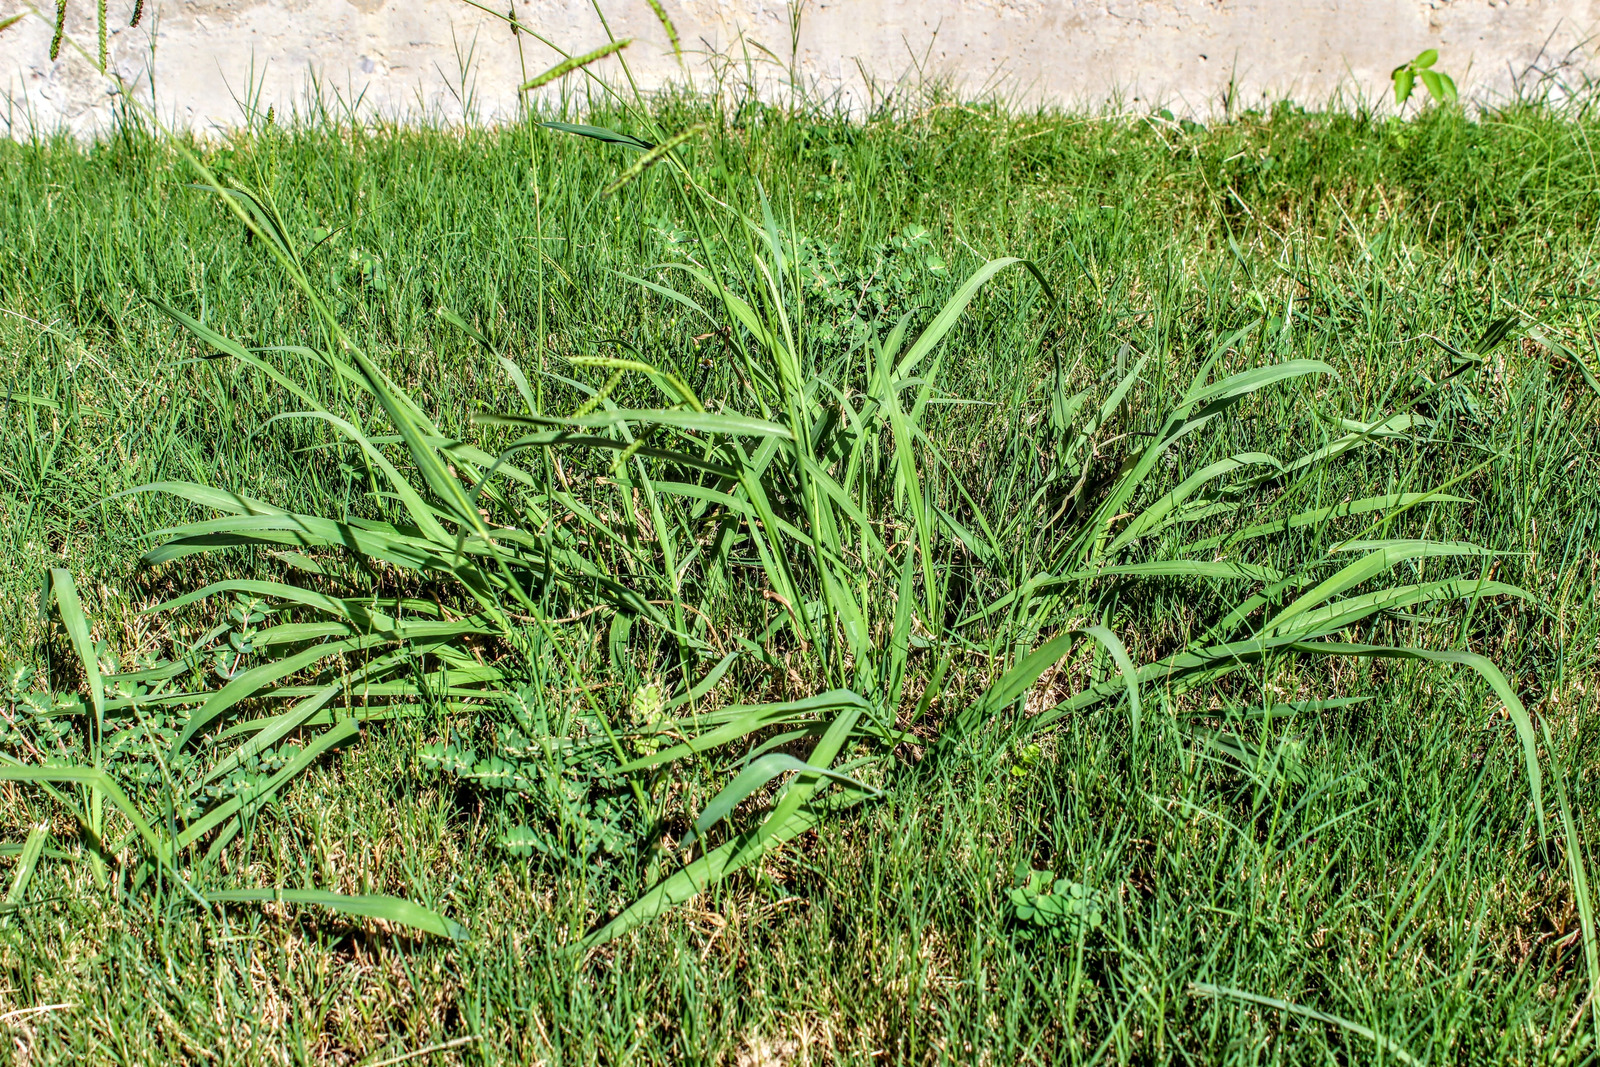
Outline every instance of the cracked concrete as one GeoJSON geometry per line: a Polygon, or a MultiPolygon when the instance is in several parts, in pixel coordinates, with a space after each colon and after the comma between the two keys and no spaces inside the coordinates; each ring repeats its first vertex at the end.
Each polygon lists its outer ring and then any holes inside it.
{"type": "MultiPolygon", "coordinates": [[[[928,78],[950,81],[966,94],[995,93],[1014,102],[1093,106],[1115,101],[1134,111],[1160,106],[1198,115],[1215,114],[1231,93],[1235,105],[1287,96],[1307,105],[1383,96],[1390,68],[1431,46],[1468,97],[1491,98],[1540,79],[1571,84],[1592,68],[1588,39],[1600,26],[1600,0],[807,0],[795,35],[790,4],[776,0],[662,0],[690,53],[680,67],[645,0],[612,0],[604,5],[616,35],[635,37],[627,59],[646,87],[688,78],[701,88],[753,81],[766,95],[780,94],[796,70],[810,90],[861,106],[902,84],[928,78]]],[[[97,71],[93,0],[71,0],[67,45],[54,63],[47,56],[52,27],[43,7],[0,35],[0,115],[14,136],[64,127],[80,134],[104,128],[113,115],[119,79],[172,123],[203,129],[237,124],[249,108],[274,106],[281,115],[318,106],[382,118],[455,122],[469,109],[482,122],[515,114],[517,83],[557,61],[556,53],[460,0],[148,0],[140,27],[126,26],[134,0],[110,0],[109,76],[97,71]]],[[[588,0],[492,0],[559,45],[584,52],[606,39],[588,0]]],[[[28,0],[0,0],[2,19],[28,0]]],[[[596,68],[617,79],[621,71],[613,59],[596,68]]]]}

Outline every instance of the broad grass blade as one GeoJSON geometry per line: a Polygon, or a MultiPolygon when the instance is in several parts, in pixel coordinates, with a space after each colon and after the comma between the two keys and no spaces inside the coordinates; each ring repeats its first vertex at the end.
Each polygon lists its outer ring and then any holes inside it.
{"type": "Polygon", "coordinates": [[[207,902],[216,904],[233,903],[288,903],[326,907],[338,913],[381,920],[452,940],[463,940],[467,935],[466,927],[433,911],[401,898],[376,894],[348,895],[322,890],[290,889],[249,889],[245,890],[211,891],[201,894],[207,902]]]}

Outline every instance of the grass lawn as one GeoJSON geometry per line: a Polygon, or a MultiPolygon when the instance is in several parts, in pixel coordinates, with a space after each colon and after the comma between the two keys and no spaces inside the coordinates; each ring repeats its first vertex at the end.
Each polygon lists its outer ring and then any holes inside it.
{"type": "Polygon", "coordinates": [[[173,142],[131,129],[98,143],[0,143],[0,753],[12,778],[0,787],[0,1038],[14,1063],[431,1063],[1591,1062],[1596,1054],[1594,927],[1582,879],[1594,838],[1600,680],[1600,351],[1595,108],[1515,106],[1470,119],[1446,106],[1402,122],[1277,108],[1212,125],[1002,111],[948,102],[872,121],[668,102],[586,120],[654,141],[706,122],[670,159],[601,196],[644,150],[541,127],[456,131],[258,127],[227,142],[173,142]],[[287,899],[225,900],[227,892],[277,889],[398,897],[426,912],[287,899]],[[1478,653],[1483,661],[1438,662],[1370,652],[1377,647],[1478,653]],[[206,189],[195,159],[250,200],[206,189]],[[39,780],[70,764],[111,777],[39,780]],[[156,482],[211,488],[121,495],[156,482]]]}

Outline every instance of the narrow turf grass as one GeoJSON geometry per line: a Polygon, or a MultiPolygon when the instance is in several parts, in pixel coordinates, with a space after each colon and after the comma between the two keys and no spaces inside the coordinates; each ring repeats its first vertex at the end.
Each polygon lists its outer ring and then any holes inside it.
{"type": "MultiPolygon", "coordinates": [[[[1512,739],[1476,679],[1418,667],[1324,667],[1317,680],[1377,698],[1290,734],[1305,744],[1306,784],[1249,774],[1155,711],[1136,757],[1120,717],[1068,719],[1032,762],[1004,737],[988,737],[854,817],[823,846],[805,840],[746,877],[577,965],[559,949],[638,890],[645,870],[532,864],[495,850],[478,804],[423,773],[417,751],[450,725],[439,718],[378,729],[295,784],[222,861],[228,879],[390,892],[447,909],[475,931],[466,945],[444,945],[307,911],[234,909],[200,924],[175,893],[104,906],[85,871],[46,867],[4,941],[13,1006],[74,1005],[16,1017],[15,1047],[46,1062],[78,1053],[142,1063],[226,1048],[238,1062],[363,1062],[468,1037],[434,1062],[727,1060],[760,1056],[906,1060],[1309,1061],[1379,1055],[1359,1031],[1195,989],[1215,985],[1305,1006],[1378,1034],[1419,1059],[1570,1062],[1591,1054],[1582,951],[1564,867],[1539,849],[1512,739]],[[1019,862],[1066,872],[1108,895],[1107,936],[1081,948],[1028,944],[1006,917],[1005,891],[1019,862]]],[[[1326,360],[1341,378],[1318,385],[1320,408],[1367,419],[1457,369],[1447,347],[1474,352],[1497,319],[1515,324],[1481,369],[1434,401],[1435,439],[1337,470],[1351,496],[1452,479],[1473,504],[1408,515],[1412,535],[1469,540],[1503,551],[1496,574],[1538,597],[1452,617],[1445,632],[1496,659],[1561,740],[1580,811],[1593,811],[1596,523],[1592,224],[1596,207],[1588,109],[1517,108],[1470,122],[1442,109],[1398,125],[1279,109],[1202,132],[1150,121],[1021,116],[949,103],[917,117],[860,125],[749,108],[726,116],[696,162],[741,197],[751,175],[850,267],[913,225],[927,227],[944,269],[919,264],[914,292],[936,303],[984,258],[1015,253],[1039,262],[1065,302],[1058,355],[1094,375],[1114,367],[1121,349],[1152,354],[1152,393],[1187,378],[1216,337],[1260,319],[1255,350],[1326,360]]],[[[0,201],[0,323],[7,387],[0,451],[6,587],[0,651],[10,663],[37,657],[39,590],[47,564],[75,569],[104,636],[127,656],[166,637],[133,610],[196,582],[207,561],[135,571],[148,532],[194,516],[154,497],[103,503],[113,493],[158,479],[189,478],[322,509],[360,508],[366,474],[320,449],[317,434],[265,421],[293,404],[229,363],[208,359],[141,299],[156,292],[255,344],[291,344],[309,317],[263,256],[161,142],[134,132],[98,145],[0,145],[10,182],[0,201]]],[[[231,150],[266,170],[300,231],[335,230],[311,261],[342,299],[341,317],[453,429],[509,403],[510,390],[472,343],[431,314],[448,306],[525,360],[599,352],[615,334],[680,365],[698,365],[707,342],[615,271],[638,273],[666,257],[679,221],[658,182],[597,202],[618,161],[543,132],[260,130],[231,150]]],[[[987,290],[952,336],[950,392],[995,406],[938,427],[952,447],[1025,450],[1046,369],[1032,360],[1038,293],[1020,278],[987,290]]],[[[1226,427],[1219,449],[1281,448],[1322,431],[1302,407],[1268,397],[1226,427]]],[[[1189,622],[1181,589],[1156,586],[1130,611],[1147,648],[1178,639],[1189,622]]],[[[49,809],[12,790],[6,822],[15,842],[49,809]]],[[[674,125],[707,118],[691,104],[665,105],[674,125]]]]}

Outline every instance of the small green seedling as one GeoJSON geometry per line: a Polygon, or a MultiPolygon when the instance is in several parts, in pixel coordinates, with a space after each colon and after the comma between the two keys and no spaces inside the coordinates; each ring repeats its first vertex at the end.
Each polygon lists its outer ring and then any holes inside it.
{"type": "Polygon", "coordinates": [[[1023,938],[1057,941],[1076,941],[1086,937],[1103,925],[1103,913],[1099,896],[1083,884],[1066,879],[1053,879],[1050,871],[1029,869],[1023,884],[1012,887],[1008,894],[1012,915],[1023,938]]]}
{"type": "Polygon", "coordinates": [[[1434,100],[1439,103],[1454,102],[1458,99],[1458,93],[1452,78],[1446,73],[1432,69],[1438,58],[1438,50],[1428,49],[1409,62],[1394,69],[1391,74],[1397,105],[1403,106],[1410,97],[1416,82],[1420,80],[1434,100]]]}
{"type": "Polygon", "coordinates": [[[1030,743],[1018,748],[1015,752],[1015,762],[1011,768],[1011,774],[1018,778],[1026,778],[1031,774],[1042,758],[1042,749],[1037,743],[1030,743]]]}

